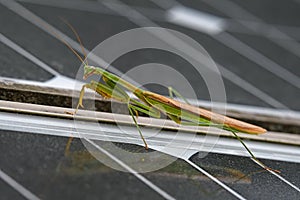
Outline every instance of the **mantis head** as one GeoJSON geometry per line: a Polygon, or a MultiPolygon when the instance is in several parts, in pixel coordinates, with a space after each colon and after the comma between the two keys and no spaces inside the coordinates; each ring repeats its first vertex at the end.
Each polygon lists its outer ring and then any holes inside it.
{"type": "Polygon", "coordinates": [[[88,78],[90,76],[94,74],[96,70],[96,67],[88,65],[84,65],[84,73],[83,78],[84,80],[88,78]]]}

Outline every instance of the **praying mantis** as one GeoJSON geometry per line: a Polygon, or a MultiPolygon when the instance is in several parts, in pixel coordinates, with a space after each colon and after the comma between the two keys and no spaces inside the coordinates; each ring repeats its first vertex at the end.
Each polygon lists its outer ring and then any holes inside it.
{"type": "Polygon", "coordinates": [[[138,112],[143,113],[151,117],[160,118],[162,113],[178,124],[194,126],[207,126],[220,128],[231,132],[241,143],[254,160],[262,165],[266,170],[273,170],[260,162],[237,134],[239,132],[251,134],[261,134],[267,132],[264,128],[216,113],[212,112],[208,110],[191,105],[175,90],[169,87],[170,98],[165,96],[145,90],[135,86],[127,81],[116,75],[107,71],[102,68],[89,65],[87,61],[87,57],[80,38],[75,30],[69,23],[65,22],[71,29],[75,35],[81,46],[84,55],[84,59],[65,41],[59,38],[77,57],[84,64],[84,73],[83,78],[86,79],[94,74],[102,77],[103,82],[98,82],[93,80],[83,85],[81,89],[78,103],[75,112],[72,114],[76,114],[79,108],[83,107],[83,99],[86,88],[90,89],[101,95],[102,97],[115,100],[126,104],[129,112],[146,149],[148,149],[148,145],[137,122],[138,112]],[[172,98],[174,95],[183,99],[186,102],[179,101],[172,98]],[[129,92],[135,95],[136,99],[129,96],[127,92],[129,92]]]}
{"type": "MultiPolygon", "coordinates": [[[[105,98],[116,100],[127,104],[128,109],[147,150],[148,146],[137,123],[134,113],[140,112],[156,118],[160,118],[160,114],[162,113],[166,115],[172,120],[179,124],[182,124],[198,126],[209,126],[216,127],[230,131],[236,135],[237,132],[242,132],[252,134],[257,134],[266,133],[265,129],[260,127],[225,116],[197,107],[166,97],[137,87],[117,76],[101,68],[88,65],[89,64],[84,64],[84,79],[86,79],[92,75],[98,75],[102,77],[104,84],[93,80],[89,83],[83,85],[80,93],[79,100],[75,113],[76,113],[79,107],[83,107],[82,99],[83,99],[85,88],[93,90],[105,98]],[[140,101],[134,99],[129,96],[126,91],[132,92],[140,101]]],[[[173,93],[179,97],[179,93],[175,90],[169,87],[170,96],[173,96],[173,93]]]]}

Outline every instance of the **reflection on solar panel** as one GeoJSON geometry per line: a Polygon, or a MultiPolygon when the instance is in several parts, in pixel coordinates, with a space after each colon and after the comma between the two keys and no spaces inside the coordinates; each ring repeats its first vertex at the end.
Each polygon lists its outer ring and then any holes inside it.
{"type": "MultiPolygon", "coordinates": [[[[298,1],[281,2],[265,1],[238,2],[234,0],[193,2],[172,0],[164,1],[92,1],[78,0],[74,1],[0,0],[1,25],[0,41],[1,54],[0,111],[1,163],[0,178],[1,196],[5,199],[25,198],[30,199],[110,199],[114,198],[175,199],[300,199],[299,167],[300,159],[299,129],[300,109],[299,99],[300,71],[298,66],[300,61],[299,26],[298,18],[300,5],[298,1]],[[139,172],[123,159],[104,148],[109,141],[117,147],[126,151],[145,153],[142,143],[138,137],[128,137],[127,133],[137,133],[130,117],[122,114],[122,104],[117,104],[119,114],[109,114],[110,102],[97,97],[96,105],[101,112],[81,111],[79,116],[81,136],[76,134],[73,117],[65,113],[72,110],[72,97],[78,95],[79,88],[74,87],[83,83],[75,80],[80,64],[73,55],[56,37],[55,32],[81,54],[81,47],[65,25],[61,23],[58,17],[66,19],[75,27],[85,44],[86,51],[91,50],[99,43],[111,36],[132,28],[153,26],[174,29],[191,37],[204,47],[215,61],[223,78],[226,91],[228,115],[261,125],[271,131],[262,136],[241,135],[254,154],[268,166],[280,170],[280,174],[264,170],[257,163],[252,161],[242,145],[226,133],[219,134],[218,130],[199,129],[196,135],[191,134],[194,130],[188,127],[179,128],[168,120],[159,134],[153,136],[153,131],[161,127],[161,119],[156,120],[141,116],[138,120],[148,140],[150,147],[166,159],[179,158],[169,166],[144,174],[139,172]],[[124,173],[106,166],[93,157],[93,152],[86,150],[88,146],[129,173],[124,173]],[[76,138],[68,151],[64,151],[69,137],[80,137],[81,141],[76,138]],[[181,131],[168,148],[161,148],[174,136],[174,131],[181,131]],[[105,136],[99,135],[95,120],[100,123],[105,136]],[[123,125],[126,131],[122,132],[115,124],[115,120],[123,125]],[[179,156],[179,149],[186,147],[186,153],[179,156]],[[192,139],[194,142],[185,147],[192,139]]],[[[203,80],[188,61],[168,52],[152,49],[144,49],[123,54],[111,63],[96,55],[89,56],[92,61],[102,66],[110,64],[110,71],[121,76],[137,66],[147,63],[160,63],[171,67],[183,75],[195,90],[198,101],[188,94],[185,87],[177,84],[175,79],[164,74],[141,73],[126,78],[137,84],[148,77],[163,76],[163,84],[173,86],[190,99],[192,103],[208,108],[222,109],[225,104],[218,102],[210,103],[211,95],[203,80]]],[[[180,39],[169,33],[152,36],[184,52],[191,52],[191,44],[181,43],[180,39]]],[[[167,95],[167,89],[156,84],[143,85],[153,91],[167,95]]],[[[86,99],[93,98],[93,94],[89,93],[86,99]]]]}

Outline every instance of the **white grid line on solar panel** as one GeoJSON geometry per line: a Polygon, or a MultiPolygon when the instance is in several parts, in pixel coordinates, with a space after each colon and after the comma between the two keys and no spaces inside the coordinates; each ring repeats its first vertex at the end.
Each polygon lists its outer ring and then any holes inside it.
{"type": "Polygon", "coordinates": [[[0,34],[0,40],[1,42],[17,52],[18,53],[24,57],[25,57],[29,60],[43,69],[53,75],[56,76],[60,75],[59,73],[43,62],[39,59],[34,56],[30,53],[22,48],[20,46],[13,42],[2,34],[1,32],[0,34]]]}
{"type": "Polygon", "coordinates": [[[37,196],[27,189],[22,185],[15,180],[0,169],[0,178],[14,189],[24,197],[27,199],[32,200],[39,200],[39,198],[37,196]]]}
{"type": "Polygon", "coordinates": [[[170,200],[174,200],[175,198],[170,195],[166,192],[160,188],[143,176],[127,165],[112,154],[104,149],[100,146],[91,140],[87,138],[84,138],[84,141],[85,140],[95,147],[97,149],[106,155],[110,158],[127,171],[132,174],[138,179],[153,190],[154,191],[156,192],[164,198],[170,200]]]}
{"type": "Polygon", "coordinates": [[[55,76],[52,78],[44,82],[33,81],[25,80],[20,80],[12,78],[4,77],[0,77],[1,79],[9,81],[22,83],[32,85],[48,86],[49,87],[59,88],[74,89],[75,85],[75,83],[82,84],[84,84],[77,81],[73,79],[61,75],[46,64],[38,58],[33,55],[5,36],[1,33],[0,34],[0,41],[4,44],[32,62],[43,69],[53,74],[55,76]]]}
{"type": "Polygon", "coordinates": [[[241,200],[243,199],[243,200],[245,199],[242,195],[238,193],[234,190],[226,185],[222,182],[220,181],[215,177],[210,174],[188,159],[185,159],[185,160],[188,164],[192,166],[202,173],[206,175],[208,177],[215,182],[220,185],[233,195],[236,197],[241,200]]]}

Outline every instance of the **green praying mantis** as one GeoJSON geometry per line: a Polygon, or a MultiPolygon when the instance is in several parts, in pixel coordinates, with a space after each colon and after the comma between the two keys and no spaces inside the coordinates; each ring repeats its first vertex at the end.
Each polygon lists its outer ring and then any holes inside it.
{"type": "MultiPolygon", "coordinates": [[[[207,126],[216,127],[230,131],[234,133],[241,132],[253,134],[258,134],[266,132],[266,130],[260,127],[244,122],[218,114],[212,112],[198,107],[169,98],[137,87],[117,76],[101,68],[88,65],[89,64],[84,64],[84,79],[86,79],[92,75],[98,75],[102,77],[104,83],[93,81],[93,80],[89,83],[83,85],[81,90],[78,104],[75,113],[76,113],[79,107],[83,107],[82,99],[83,99],[85,88],[93,90],[105,98],[112,99],[125,103],[126,103],[130,114],[144,143],[146,150],[148,147],[147,143],[137,123],[135,113],[140,112],[155,118],[160,118],[161,113],[165,114],[172,120],[179,124],[199,126],[207,126]],[[129,96],[126,91],[132,92],[140,101],[134,99],[129,96]]],[[[169,87],[170,96],[176,95],[179,96],[179,93],[175,90],[169,87]]]]}
{"type": "MultiPolygon", "coordinates": [[[[78,104],[74,113],[72,114],[76,114],[79,108],[83,106],[83,100],[85,89],[88,88],[99,94],[104,98],[111,99],[127,104],[128,109],[146,149],[148,149],[148,145],[137,122],[138,112],[140,112],[155,118],[160,118],[162,113],[169,117],[170,119],[179,124],[197,126],[207,126],[220,128],[231,132],[241,143],[254,160],[262,165],[266,170],[272,170],[258,160],[251,151],[237,134],[239,132],[251,134],[261,134],[267,132],[264,128],[222,115],[191,105],[175,90],[169,87],[170,98],[165,96],[145,90],[135,86],[122,78],[102,68],[89,65],[86,58],[87,58],[86,54],[79,36],[72,26],[66,22],[76,36],[81,46],[84,55],[84,59],[65,41],[59,38],[77,57],[84,64],[84,73],[83,78],[86,79],[93,75],[98,75],[102,77],[103,82],[92,81],[83,85],[80,94],[78,104]],[[185,103],[172,98],[174,95],[183,99],[185,103]],[[135,95],[136,99],[129,96],[127,92],[131,92],[135,95]]],[[[273,170],[274,171],[279,172],[277,170],[273,170]]]]}

